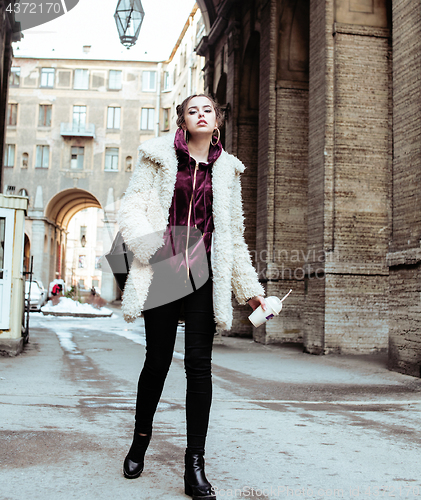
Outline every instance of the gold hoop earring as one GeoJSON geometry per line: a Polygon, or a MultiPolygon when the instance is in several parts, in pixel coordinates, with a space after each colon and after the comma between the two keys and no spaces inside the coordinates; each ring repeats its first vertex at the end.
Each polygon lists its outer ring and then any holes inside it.
{"type": "Polygon", "coordinates": [[[186,130],[184,130],[184,136],[186,144],[188,143],[188,138],[189,140],[188,135],[188,131],[186,130]]]}
{"type": "Polygon", "coordinates": [[[211,142],[212,146],[216,146],[220,141],[220,130],[217,128],[216,128],[218,135],[216,143],[213,142],[213,140],[214,136],[212,134],[212,137],[211,142]]]}

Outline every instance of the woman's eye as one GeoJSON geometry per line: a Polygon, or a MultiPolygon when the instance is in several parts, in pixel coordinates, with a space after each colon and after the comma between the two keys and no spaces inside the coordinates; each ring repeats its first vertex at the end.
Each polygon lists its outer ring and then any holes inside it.
{"type": "Polygon", "coordinates": [[[192,115],[196,113],[196,111],[192,110],[188,112],[190,113],[188,114],[192,115]]]}

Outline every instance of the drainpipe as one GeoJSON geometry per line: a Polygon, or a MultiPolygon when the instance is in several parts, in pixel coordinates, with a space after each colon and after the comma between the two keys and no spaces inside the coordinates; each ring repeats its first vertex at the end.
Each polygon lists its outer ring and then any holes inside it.
{"type": "Polygon", "coordinates": [[[158,63],[158,89],[157,93],[156,112],[156,129],[155,136],[159,138],[160,132],[160,111],[161,91],[161,79],[162,67],[162,63],[158,63]]]}

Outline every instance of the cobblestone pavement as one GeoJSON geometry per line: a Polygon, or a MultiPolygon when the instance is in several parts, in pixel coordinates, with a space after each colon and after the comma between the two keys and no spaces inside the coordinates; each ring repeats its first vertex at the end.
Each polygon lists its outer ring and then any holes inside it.
{"type": "MultiPolygon", "coordinates": [[[[207,474],[221,498],[287,499],[292,498],[421,498],[420,450],[421,434],[421,380],[388,371],[385,356],[314,356],[302,353],[299,346],[264,346],[247,339],[224,338],[214,349],[214,396],[206,454],[207,474]]],[[[58,318],[32,314],[30,340],[23,354],[15,358],[0,358],[0,500],[73,499],[129,500],[134,499],[185,499],[182,480],[185,443],[183,344],[183,330],[180,326],[173,361],[155,421],[153,438],[147,455],[144,472],[138,480],[125,480],[122,474],[122,463],[131,441],[136,385],[144,354],[143,320],[129,325],[124,323],[117,308],[112,319],[58,318]]]]}

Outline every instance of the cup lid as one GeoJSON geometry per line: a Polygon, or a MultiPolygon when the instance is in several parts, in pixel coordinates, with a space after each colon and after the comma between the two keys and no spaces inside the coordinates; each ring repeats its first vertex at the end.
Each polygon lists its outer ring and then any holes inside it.
{"type": "Polygon", "coordinates": [[[265,300],[271,308],[274,314],[278,315],[282,309],[282,301],[276,296],[270,296],[266,298],[265,299],[265,300]]]}

